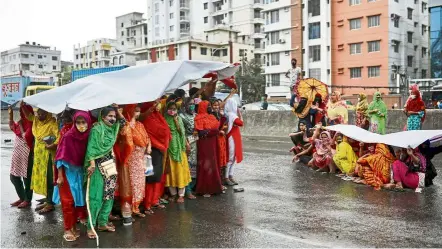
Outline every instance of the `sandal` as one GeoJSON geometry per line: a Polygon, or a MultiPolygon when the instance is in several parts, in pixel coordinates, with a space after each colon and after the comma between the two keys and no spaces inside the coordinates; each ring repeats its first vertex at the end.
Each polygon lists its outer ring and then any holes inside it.
{"type": "Polygon", "coordinates": [[[142,213],[138,212],[133,212],[134,215],[138,217],[142,218],[146,217],[146,215],[142,213]]]}
{"type": "Polygon", "coordinates": [[[161,204],[156,204],[158,205],[154,205],[153,208],[158,209],[164,209],[167,207],[165,205],[161,204]]]}
{"type": "Polygon", "coordinates": [[[112,221],[118,221],[122,219],[118,216],[119,215],[113,216],[115,215],[109,215],[109,220],[112,221]]]}
{"type": "Polygon", "coordinates": [[[53,205],[47,204],[45,207],[38,211],[38,213],[42,215],[43,214],[44,214],[54,211],[55,209],[53,205]]]}
{"type": "Polygon", "coordinates": [[[99,226],[98,229],[99,232],[115,232],[115,228],[114,226],[110,226],[109,224],[105,226],[99,226]]]}
{"type": "Polygon", "coordinates": [[[203,197],[208,198],[212,197],[211,196],[210,194],[204,194],[203,197]]]}
{"type": "Polygon", "coordinates": [[[64,241],[71,242],[75,241],[78,237],[77,238],[74,234],[70,234],[66,233],[63,235],[63,238],[66,240],[64,241]]]}
{"type": "Polygon", "coordinates": [[[21,204],[17,206],[19,209],[23,208],[27,208],[31,206],[31,202],[25,201],[21,202],[23,203],[19,203],[21,204]]]}
{"type": "Polygon", "coordinates": [[[89,239],[96,239],[96,235],[95,234],[92,230],[88,230],[87,235],[89,239]]]}
{"type": "Polygon", "coordinates": [[[36,212],[37,210],[37,212],[46,207],[47,203],[44,203],[37,205],[35,209],[36,212]]]}
{"type": "Polygon", "coordinates": [[[12,208],[13,207],[16,207],[20,205],[20,204],[24,202],[23,200],[18,200],[10,204],[12,208]]]}
{"type": "Polygon", "coordinates": [[[175,202],[175,200],[176,196],[170,196],[168,199],[169,202],[171,203],[175,202]]]}
{"type": "Polygon", "coordinates": [[[159,203],[160,202],[162,204],[170,204],[168,203],[170,202],[165,199],[160,199],[159,203]]]}
{"type": "Polygon", "coordinates": [[[197,199],[195,198],[197,197],[192,194],[190,194],[186,197],[191,200],[197,199]]]}
{"type": "Polygon", "coordinates": [[[146,209],[144,212],[145,214],[150,215],[154,214],[154,211],[153,210],[149,208],[150,209],[146,209]]]}
{"type": "Polygon", "coordinates": [[[180,198],[179,196],[176,202],[179,203],[184,203],[184,197],[180,196],[180,198]]]}

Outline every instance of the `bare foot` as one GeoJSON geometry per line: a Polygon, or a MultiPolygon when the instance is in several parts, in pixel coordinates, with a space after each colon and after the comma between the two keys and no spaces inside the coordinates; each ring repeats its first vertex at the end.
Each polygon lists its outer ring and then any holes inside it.
{"type": "Polygon", "coordinates": [[[396,187],[396,184],[392,183],[387,183],[389,184],[385,184],[382,186],[386,189],[391,189],[396,187]]]}
{"type": "Polygon", "coordinates": [[[401,182],[398,182],[396,185],[396,189],[403,189],[403,186],[401,182]]]}
{"type": "Polygon", "coordinates": [[[187,198],[193,200],[197,198],[193,195],[193,194],[189,194],[187,197],[187,198]]]}
{"type": "Polygon", "coordinates": [[[177,200],[177,203],[184,203],[184,197],[180,196],[177,200]]]}

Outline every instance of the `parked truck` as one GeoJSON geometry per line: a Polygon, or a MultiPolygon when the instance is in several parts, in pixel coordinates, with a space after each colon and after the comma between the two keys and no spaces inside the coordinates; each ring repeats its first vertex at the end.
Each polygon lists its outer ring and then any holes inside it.
{"type": "Polygon", "coordinates": [[[45,91],[51,89],[55,87],[55,82],[53,77],[41,76],[30,76],[15,75],[11,76],[1,76],[0,80],[2,88],[2,108],[7,105],[11,105],[15,103],[24,97],[33,95],[37,93],[45,91]]]}
{"type": "Polygon", "coordinates": [[[127,65],[118,65],[120,66],[116,66],[101,68],[95,68],[87,69],[75,70],[71,72],[71,80],[73,81],[92,75],[108,72],[116,71],[121,70],[128,67],[127,65]]]}

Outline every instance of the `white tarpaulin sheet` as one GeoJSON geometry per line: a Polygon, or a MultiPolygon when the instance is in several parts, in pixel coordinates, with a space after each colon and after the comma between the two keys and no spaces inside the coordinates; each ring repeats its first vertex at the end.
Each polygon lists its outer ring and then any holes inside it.
{"type": "Polygon", "coordinates": [[[342,133],[346,136],[355,140],[366,143],[381,143],[397,147],[406,148],[410,147],[415,148],[427,140],[434,142],[442,138],[442,130],[422,130],[406,131],[394,133],[383,135],[376,134],[363,129],[354,125],[335,125],[331,126],[325,127],[325,129],[342,133]]]}
{"type": "Polygon", "coordinates": [[[235,67],[230,64],[207,61],[168,61],[139,66],[129,67],[123,70],[93,75],[77,80],[67,85],[52,89],[23,99],[24,102],[52,113],[61,113],[67,106],[71,108],[85,111],[103,107],[113,103],[124,104],[139,103],[153,101],[158,98],[166,91],[174,90],[195,80],[200,79],[206,74],[210,72],[217,72],[219,80],[233,76],[238,67],[235,67]]]}

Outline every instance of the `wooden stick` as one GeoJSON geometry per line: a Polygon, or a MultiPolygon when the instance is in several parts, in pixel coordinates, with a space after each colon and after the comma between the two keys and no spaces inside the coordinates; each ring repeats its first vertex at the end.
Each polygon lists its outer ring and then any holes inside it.
{"type": "Polygon", "coordinates": [[[87,209],[89,218],[89,223],[90,221],[91,228],[96,238],[97,245],[97,249],[99,246],[99,238],[97,233],[94,228],[95,224],[93,224],[92,218],[90,210],[89,197],[90,181],[90,177],[88,177],[87,185],[86,198],[87,209]]]}

